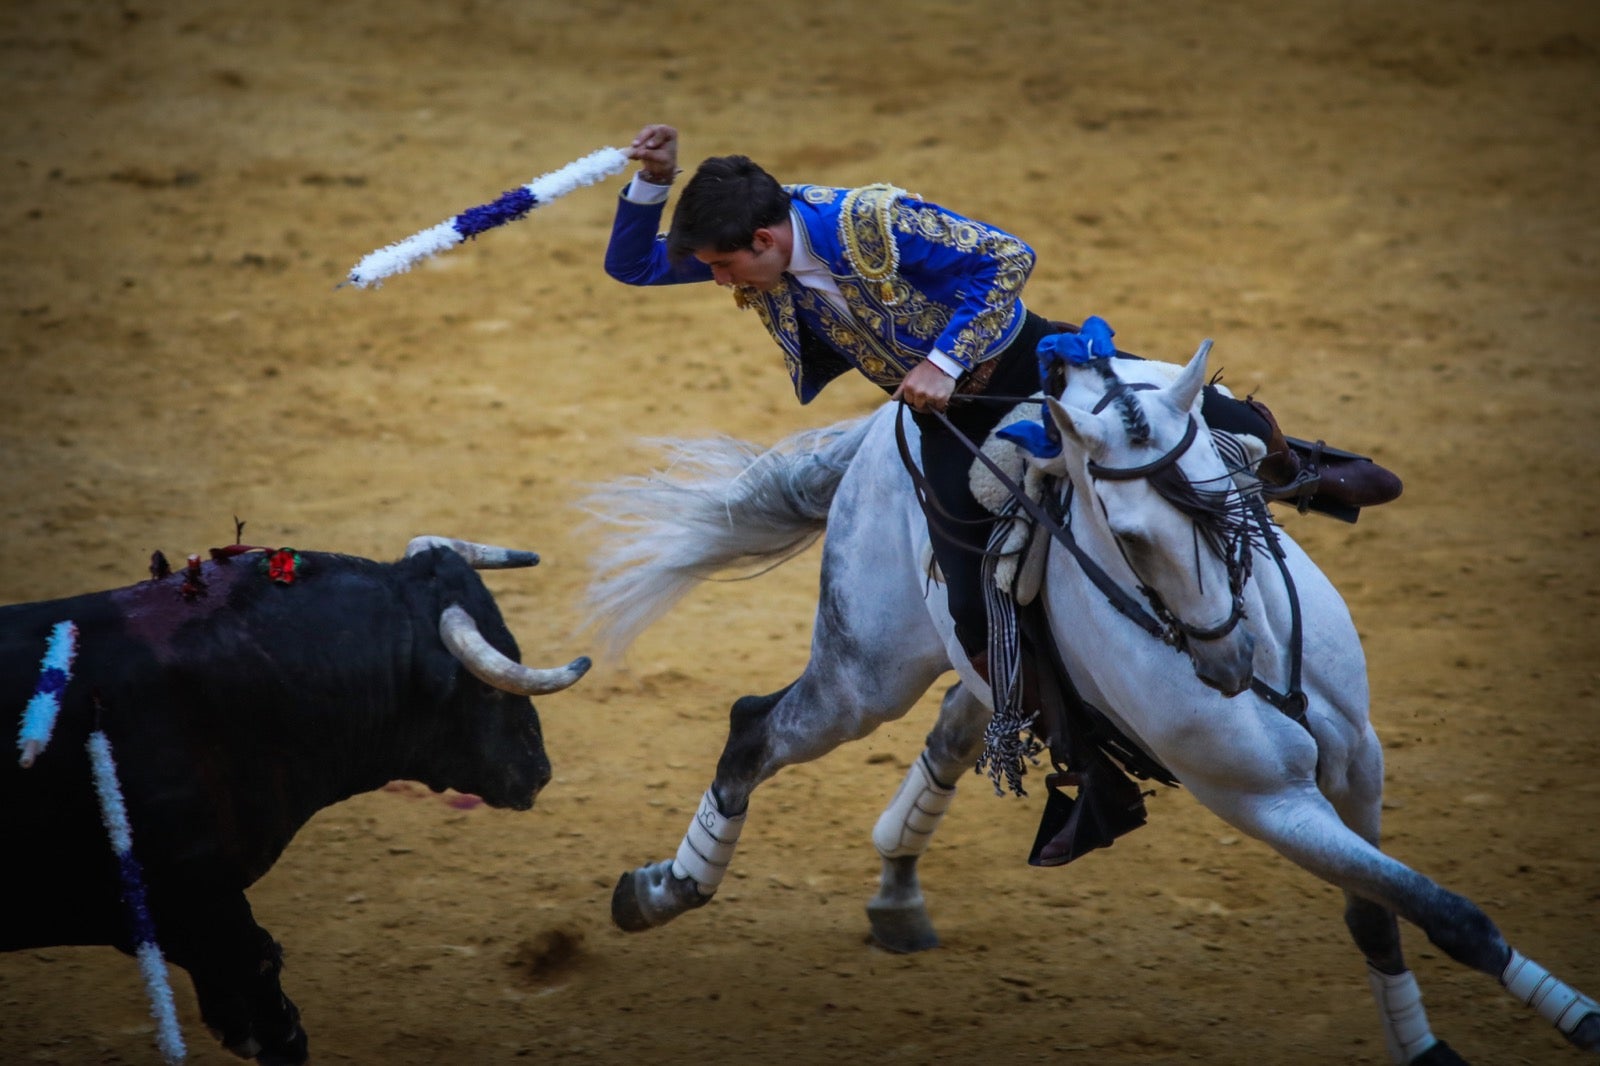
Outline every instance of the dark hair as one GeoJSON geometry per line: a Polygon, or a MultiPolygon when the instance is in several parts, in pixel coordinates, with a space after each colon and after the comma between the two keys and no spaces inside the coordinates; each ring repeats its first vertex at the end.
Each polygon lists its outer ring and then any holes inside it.
{"type": "Polygon", "coordinates": [[[677,263],[704,249],[727,252],[751,248],[755,230],[776,225],[788,218],[790,197],[776,179],[744,155],[711,157],[702,162],[683,190],[673,214],[666,245],[670,261],[677,263]]]}

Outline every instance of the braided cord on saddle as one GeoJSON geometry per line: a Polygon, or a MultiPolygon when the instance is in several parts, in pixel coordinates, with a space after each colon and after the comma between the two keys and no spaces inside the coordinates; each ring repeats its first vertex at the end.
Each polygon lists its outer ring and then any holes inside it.
{"type": "Polygon", "coordinates": [[[999,550],[1020,507],[1015,498],[1010,499],[1001,512],[990,539],[981,570],[989,622],[988,657],[993,713],[985,730],[984,745],[974,769],[987,773],[997,795],[1003,795],[1002,782],[1016,796],[1027,796],[1022,783],[1028,763],[1035,763],[1044,746],[1037,734],[1038,709],[1024,709],[1020,679],[1021,652],[1017,604],[1011,595],[1000,588],[994,574],[998,561],[1005,553],[999,550]]]}

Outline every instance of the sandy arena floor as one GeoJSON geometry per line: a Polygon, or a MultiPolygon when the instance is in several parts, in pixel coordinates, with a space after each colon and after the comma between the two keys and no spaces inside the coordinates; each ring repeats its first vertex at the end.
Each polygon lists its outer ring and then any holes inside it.
{"type": "MultiPolygon", "coordinates": [[[[366,254],[660,120],[682,128],[686,166],[711,153],[747,152],[783,178],[843,185],[887,180],[1023,235],[1040,253],[1027,301],[1053,318],[1107,317],[1125,349],[1181,362],[1208,335],[1229,385],[1269,401],[1289,432],[1376,455],[1407,479],[1404,498],[1347,526],[1313,516],[1281,515],[1345,591],[1369,649],[1374,715],[1388,751],[1390,852],[1485,906],[1517,946],[1592,993],[1600,993],[1597,410],[1600,271],[1600,8],[1575,3],[1090,0],[731,6],[699,1],[14,2],[0,9],[0,232],[11,251],[0,263],[0,603],[48,598],[140,581],[153,548],[175,558],[232,540],[235,514],[253,541],[392,558],[424,531],[537,549],[543,566],[488,577],[528,657],[548,665],[591,650],[578,626],[589,548],[574,503],[591,483],[652,465],[639,437],[725,433],[759,441],[868,412],[882,394],[846,379],[802,409],[760,324],[711,288],[638,292],[610,282],[600,265],[618,179],[571,196],[370,292],[334,286],[366,254]]],[[[755,582],[704,588],[616,665],[539,704],[557,777],[530,815],[464,808],[404,785],[323,811],[251,894],[258,918],[288,949],[284,986],[302,1008],[316,1063],[1377,1063],[1386,1061],[1360,958],[1345,936],[1338,893],[1227,828],[1179,790],[1154,797],[1148,827],[1065,870],[1026,867],[1040,797],[999,799],[972,777],[922,867],[942,950],[900,958],[867,946],[864,907],[879,868],[868,832],[933,720],[934,695],[895,727],[781,776],[757,794],[732,877],[712,906],[644,936],[611,927],[608,895],[620,871],[671,854],[714,767],[732,700],[791,681],[807,655],[818,553],[755,582]]],[[[138,968],[109,949],[61,949],[0,956],[0,1063],[157,1062],[138,968]]],[[[1409,946],[1438,1033],[1479,1064],[1578,1062],[1551,1028],[1410,932],[1409,946]]],[[[231,1062],[202,1029],[185,980],[178,1001],[194,1063],[231,1062]]],[[[6,855],[7,879],[47,857],[6,855]]]]}

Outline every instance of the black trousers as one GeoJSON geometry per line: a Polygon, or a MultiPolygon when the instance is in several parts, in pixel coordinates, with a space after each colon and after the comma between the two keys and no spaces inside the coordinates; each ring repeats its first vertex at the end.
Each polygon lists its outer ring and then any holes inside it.
{"type": "MultiPolygon", "coordinates": [[[[971,495],[969,480],[971,467],[976,461],[970,448],[931,414],[912,414],[921,436],[921,462],[928,489],[936,505],[929,521],[931,548],[944,579],[957,639],[970,657],[987,648],[988,620],[982,580],[982,556],[996,518],[971,495]]],[[[945,415],[963,438],[979,446],[1015,404],[986,401],[984,397],[1026,397],[1040,390],[1036,348],[1040,340],[1051,334],[1076,331],[1074,327],[1029,313],[1022,329],[1010,345],[996,358],[1000,361],[982,392],[970,399],[954,398],[945,415]]],[[[1203,392],[1202,413],[1210,427],[1267,439],[1271,429],[1264,419],[1247,405],[1208,386],[1203,392]]],[[[1119,351],[1118,357],[1139,358],[1119,351]]]]}

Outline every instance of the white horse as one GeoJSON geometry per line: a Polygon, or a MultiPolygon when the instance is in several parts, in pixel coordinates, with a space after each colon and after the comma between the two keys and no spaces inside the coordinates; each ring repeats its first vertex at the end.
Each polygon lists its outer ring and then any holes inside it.
{"type": "MultiPolygon", "coordinates": [[[[1183,368],[1125,358],[1069,367],[1063,392],[1047,404],[1063,445],[1057,460],[1073,552],[1051,544],[1042,594],[1062,659],[1081,694],[1217,816],[1345,892],[1348,931],[1365,957],[1389,1052],[1396,1063],[1463,1062],[1433,1035],[1402,953],[1397,915],[1416,925],[1451,958],[1495,978],[1581,1049],[1600,1052],[1600,1006],[1509,946],[1483,910],[1378,850],[1383,752],[1369,720],[1365,657],[1346,605],[1326,577],[1285,532],[1244,520],[1263,513],[1248,476],[1226,462],[1198,416],[1208,345],[1183,368]],[[1174,503],[1174,479],[1214,506],[1210,517],[1174,503]],[[1303,691],[1303,705],[1270,699],[1303,691]]],[[[940,583],[929,578],[926,522],[896,447],[897,405],[864,419],[795,435],[767,451],[726,439],[677,443],[669,474],[619,480],[589,498],[590,510],[617,527],[600,551],[590,609],[616,653],[698,582],[731,568],[780,563],[827,530],[810,660],[799,679],[775,694],[738,700],[715,775],[674,857],[623,874],[612,897],[613,920],[626,931],[646,930],[710,901],[732,859],[754,789],[784,767],[812,760],[905,714],[944,672],[957,671],[929,740],[872,833],[883,861],[879,893],[867,904],[874,937],[892,951],[935,946],[915,868],[964,773],[984,747],[991,692],[957,645],[940,583]]],[[[905,418],[913,455],[916,428],[905,418]]]]}

